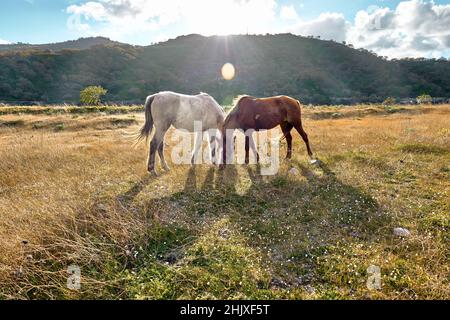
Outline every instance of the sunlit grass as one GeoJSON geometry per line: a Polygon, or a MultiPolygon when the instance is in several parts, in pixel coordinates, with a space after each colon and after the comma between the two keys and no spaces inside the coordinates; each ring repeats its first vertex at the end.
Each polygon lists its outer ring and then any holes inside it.
{"type": "Polygon", "coordinates": [[[283,163],[278,176],[260,177],[256,166],[231,166],[223,172],[208,166],[172,166],[172,171],[155,179],[148,176],[145,165],[147,150],[142,143],[136,150],[124,131],[135,132],[143,121],[142,114],[109,115],[104,113],[8,114],[0,117],[0,298],[47,298],[215,299],[219,298],[366,299],[447,299],[449,290],[448,243],[450,153],[449,106],[398,107],[396,112],[387,112],[383,106],[305,108],[305,127],[321,165],[310,165],[298,134],[294,135],[294,160],[283,163]],[[80,291],[67,290],[67,267],[72,264],[80,265],[82,272],[82,287],[80,291]],[[381,266],[382,288],[377,292],[366,288],[367,268],[371,265],[381,266]],[[403,239],[392,235],[395,227],[404,227],[411,231],[411,237],[403,239]],[[298,168],[299,175],[287,174],[292,167],[298,168]]]}
{"type": "Polygon", "coordinates": [[[64,106],[35,106],[31,107],[23,106],[4,106],[0,107],[0,115],[15,114],[33,114],[37,115],[42,114],[52,115],[63,114],[87,114],[94,113],[117,114],[131,113],[135,112],[139,112],[143,111],[143,106],[119,106],[115,105],[101,106],[76,106],[66,105],[64,106]]]}

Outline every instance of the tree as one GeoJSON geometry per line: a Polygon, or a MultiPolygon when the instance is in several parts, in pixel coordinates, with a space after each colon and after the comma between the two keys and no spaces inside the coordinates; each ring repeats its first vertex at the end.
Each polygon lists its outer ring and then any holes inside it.
{"type": "Polygon", "coordinates": [[[387,97],[389,98],[386,98],[382,104],[384,105],[382,106],[389,107],[393,105],[396,104],[396,99],[392,97],[387,97]]]}
{"type": "Polygon", "coordinates": [[[423,94],[417,97],[417,103],[420,104],[431,104],[432,102],[432,97],[430,95],[426,94],[423,94]]]}
{"type": "Polygon", "coordinates": [[[80,102],[85,105],[99,105],[101,101],[101,97],[107,94],[107,90],[100,86],[90,86],[83,89],[80,93],[80,102]]]}

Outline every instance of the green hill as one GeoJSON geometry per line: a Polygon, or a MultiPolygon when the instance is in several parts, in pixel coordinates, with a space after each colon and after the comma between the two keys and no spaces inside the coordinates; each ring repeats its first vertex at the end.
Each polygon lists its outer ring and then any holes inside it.
{"type": "Polygon", "coordinates": [[[70,50],[83,50],[91,48],[97,45],[103,45],[120,44],[117,42],[111,41],[110,39],[103,37],[90,37],[86,38],[81,38],[77,40],[67,41],[58,43],[44,44],[29,44],[25,43],[5,44],[0,45],[0,52],[18,52],[28,50],[43,50],[60,51],[65,49],[70,50]]]}
{"type": "Polygon", "coordinates": [[[89,85],[100,85],[108,89],[107,102],[142,102],[147,95],[163,90],[170,90],[191,94],[203,91],[209,93],[222,103],[229,103],[234,95],[246,93],[261,97],[282,94],[294,96],[306,103],[324,104],[332,103],[379,102],[390,96],[401,98],[415,97],[425,92],[437,97],[450,97],[450,62],[446,60],[409,59],[388,61],[365,50],[357,50],[340,43],[296,36],[289,34],[258,36],[249,35],[222,37],[205,37],[198,35],[183,36],[176,39],[146,47],[139,47],[110,42],[80,50],[64,49],[58,51],[29,48],[21,51],[2,52],[0,58],[0,100],[8,102],[20,101],[65,102],[78,102],[79,90],[89,85]],[[234,63],[238,76],[232,81],[223,81],[219,71],[225,62],[234,63]]]}

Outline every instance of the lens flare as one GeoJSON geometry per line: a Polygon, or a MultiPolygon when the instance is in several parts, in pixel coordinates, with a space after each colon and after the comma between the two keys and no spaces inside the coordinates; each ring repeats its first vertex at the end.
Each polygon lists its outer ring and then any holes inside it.
{"type": "Polygon", "coordinates": [[[234,79],[236,74],[236,71],[234,66],[230,63],[226,63],[222,68],[222,76],[225,80],[230,81],[234,79]]]}

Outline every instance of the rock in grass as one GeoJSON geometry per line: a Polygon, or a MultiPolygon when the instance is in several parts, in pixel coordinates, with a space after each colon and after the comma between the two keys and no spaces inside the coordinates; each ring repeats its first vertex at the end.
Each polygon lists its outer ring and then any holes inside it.
{"type": "Polygon", "coordinates": [[[314,165],[319,164],[319,160],[313,159],[309,162],[314,165]]]}
{"type": "Polygon", "coordinates": [[[288,173],[290,174],[288,175],[291,175],[295,176],[299,175],[299,170],[295,168],[291,168],[293,169],[290,169],[288,173]]]}
{"type": "Polygon", "coordinates": [[[287,289],[289,286],[286,282],[280,279],[275,278],[271,280],[271,286],[275,288],[287,289]]]}
{"type": "Polygon", "coordinates": [[[409,237],[411,236],[411,232],[407,229],[403,228],[395,228],[394,231],[394,235],[401,237],[409,237]]]}
{"type": "Polygon", "coordinates": [[[304,288],[307,293],[310,294],[314,294],[316,293],[316,289],[311,285],[306,285],[304,288]]]}

